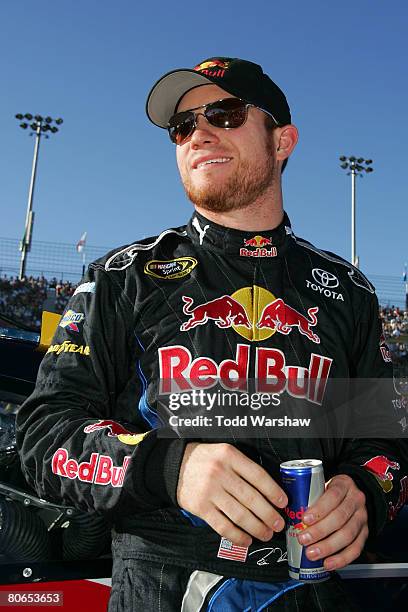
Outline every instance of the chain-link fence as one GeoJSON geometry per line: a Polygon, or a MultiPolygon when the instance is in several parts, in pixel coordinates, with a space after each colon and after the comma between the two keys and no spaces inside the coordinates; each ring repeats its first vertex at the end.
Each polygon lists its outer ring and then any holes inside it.
{"type": "Polygon", "coordinates": [[[390,276],[371,274],[367,274],[368,278],[373,284],[375,286],[380,305],[389,307],[394,306],[404,309],[406,309],[407,304],[406,293],[407,290],[406,285],[401,276],[390,276]]]}
{"type": "MultiPolygon", "coordinates": [[[[27,257],[26,274],[36,277],[43,276],[48,279],[55,278],[62,281],[78,282],[82,275],[83,262],[82,255],[77,252],[75,244],[59,243],[40,241],[34,241],[27,257]]],[[[381,305],[386,306],[406,307],[405,284],[401,277],[368,274],[369,280],[374,284],[381,305]]],[[[18,276],[19,271],[21,255],[19,249],[19,243],[18,239],[0,238],[0,275],[18,276]]],[[[86,246],[86,263],[93,261],[110,251],[112,247],[86,246]]]]}
{"type": "MultiPolygon", "coordinates": [[[[78,253],[75,244],[59,243],[40,241],[34,241],[26,260],[26,276],[32,276],[36,277],[43,276],[49,279],[54,277],[62,281],[78,282],[82,276],[83,262],[82,253],[78,253]]],[[[0,238],[0,275],[18,276],[20,267],[21,255],[19,249],[19,239],[0,238]]],[[[85,264],[89,263],[102,256],[112,249],[109,247],[104,247],[86,246],[85,253],[86,257],[85,264]]]]}

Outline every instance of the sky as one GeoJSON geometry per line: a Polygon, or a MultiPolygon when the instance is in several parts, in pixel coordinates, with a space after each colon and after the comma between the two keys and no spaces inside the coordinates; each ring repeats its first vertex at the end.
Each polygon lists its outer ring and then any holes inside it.
{"type": "Polygon", "coordinates": [[[165,73],[175,68],[190,67],[211,56],[241,57],[259,63],[286,93],[301,138],[283,176],[284,204],[297,235],[350,260],[351,181],[337,159],[343,154],[373,159],[374,173],[357,179],[357,252],[362,270],[370,274],[400,276],[408,256],[407,175],[408,110],[407,57],[408,4],[402,0],[344,0],[338,3],[325,1],[225,0],[216,3],[144,2],[129,0],[2,0],[0,7],[0,59],[2,82],[0,101],[0,237],[22,238],[35,139],[20,128],[14,114],[30,112],[65,119],[59,133],[41,141],[34,201],[35,220],[33,240],[75,243],[86,230],[89,245],[113,247],[158,234],[162,229],[186,223],[193,209],[183,192],[175,162],[175,148],[165,131],[152,125],[145,115],[145,100],[152,85],[165,73]]]}

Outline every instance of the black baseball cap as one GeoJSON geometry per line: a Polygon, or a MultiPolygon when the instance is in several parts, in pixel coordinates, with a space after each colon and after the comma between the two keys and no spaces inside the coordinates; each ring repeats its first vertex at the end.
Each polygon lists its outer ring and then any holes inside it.
{"type": "Polygon", "coordinates": [[[214,57],[203,61],[192,69],[188,68],[177,69],[167,73],[156,82],[148,96],[146,106],[146,111],[149,118],[154,124],[162,128],[166,128],[170,117],[174,114],[181,99],[189,90],[202,85],[211,84],[216,84],[227,92],[269,112],[279,125],[291,124],[291,113],[285,95],[282,91],[263,71],[261,66],[252,62],[238,58],[220,57],[214,57]]]}

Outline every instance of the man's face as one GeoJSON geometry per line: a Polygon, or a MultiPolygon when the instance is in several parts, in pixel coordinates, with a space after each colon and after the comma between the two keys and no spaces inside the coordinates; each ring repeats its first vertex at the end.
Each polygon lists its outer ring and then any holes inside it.
{"type": "MultiPolygon", "coordinates": [[[[244,125],[238,128],[228,129],[214,127],[201,115],[197,115],[197,127],[191,136],[181,145],[177,145],[177,162],[182,181],[188,197],[197,207],[215,212],[226,212],[245,208],[272,189],[275,183],[279,184],[280,170],[275,157],[274,133],[265,129],[265,113],[250,106],[247,120],[244,125]]],[[[195,88],[184,95],[179,104],[177,112],[188,110],[204,104],[227,98],[235,97],[213,84],[195,88]]]]}

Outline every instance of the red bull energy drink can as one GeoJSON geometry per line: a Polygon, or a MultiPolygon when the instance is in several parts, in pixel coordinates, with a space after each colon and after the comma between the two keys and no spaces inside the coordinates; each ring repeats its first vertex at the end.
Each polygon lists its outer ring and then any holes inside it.
{"type": "Polygon", "coordinates": [[[315,503],[325,490],[325,483],[322,462],[318,460],[301,459],[284,462],[280,466],[282,486],[288,497],[288,505],[285,510],[286,518],[286,534],[289,575],[292,579],[308,582],[317,582],[327,580],[331,574],[323,567],[323,560],[312,561],[308,559],[305,553],[305,547],[299,543],[297,537],[306,527],[303,521],[303,517],[308,507],[315,503]]]}

